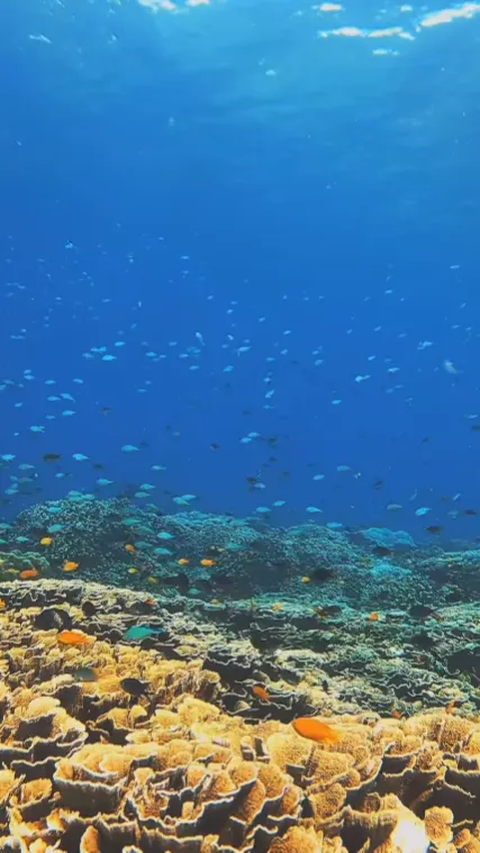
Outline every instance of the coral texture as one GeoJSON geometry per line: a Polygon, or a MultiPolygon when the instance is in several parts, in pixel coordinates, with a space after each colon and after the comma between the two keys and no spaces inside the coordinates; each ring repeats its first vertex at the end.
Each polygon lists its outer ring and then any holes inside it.
{"type": "MultiPolygon", "coordinates": [[[[121,640],[131,628],[142,626],[156,632],[140,640],[142,648],[154,648],[171,660],[192,661],[219,674],[226,689],[219,699],[224,709],[251,721],[272,717],[283,722],[317,712],[326,714],[355,713],[367,708],[388,716],[393,710],[408,715],[420,710],[447,705],[454,700],[466,713],[474,713],[480,702],[480,629],[476,605],[452,605],[435,611],[427,607],[414,614],[397,610],[383,611],[376,622],[369,619],[370,614],[348,608],[315,606],[284,598],[280,612],[275,609],[276,598],[267,595],[257,600],[211,603],[163,593],[149,593],[73,580],[62,581],[37,579],[31,582],[0,582],[0,600],[8,611],[8,623],[17,625],[14,635],[22,634],[26,611],[30,610],[36,629],[78,629],[112,643],[121,640]],[[270,702],[266,702],[252,692],[260,682],[269,690],[270,702]]],[[[0,651],[9,645],[0,633],[0,651]]]]}
{"type": "MultiPolygon", "coordinates": [[[[219,707],[225,692],[219,676],[191,660],[166,660],[158,650],[91,636],[92,642],[78,645],[78,633],[57,626],[43,630],[35,626],[46,610],[35,606],[1,613],[0,675],[0,850],[25,853],[98,853],[235,853],[358,853],[424,853],[428,850],[480,852],[480,722],[441,709],[415,715],[409,719],[383,718],[372,712],[324,718],[322,722],[335,729],[337,742],[319,743],[299,736],[290,724],[271,718],[255,725],[219,707]],[[72,644],[58,641],[66,632],[72,644]]],[[[80,607],[67,604],[49,610],[65,612],[76,630],[80,607]]]]}
{"type": "Polygon", "coordinates": [[[335,530],[313,523],[284,528],[268,526],[259,517],[242,519],[193,511],[164,516],[154,504],[148,503],[141,510],[127,499],[96,500],[94,496],[75,493],[66,499],[37,504],[22,512],[13,523],[4,527],[0,544],[7,565],[14,548],[18,565],[23,565],[22,553],[29,554],[26,566],[41,569],[43,578],[59,576],[66,561],[78,562],[84,580],[124,585],[128,581],[136,588],[144,588],[148,584],[169,584],[170,590],[218,598],[226,592],[231,599],[245,598],[271,591],[280,591],[309,602],[320,592],[324,600],[373,608],[385,604],[401,607],[416,602],[447,603],[453,581],[455,592],[470,602],[478,590],[473,560],[478,564],[478,554],[445,553],[438,547],[416,548],[407,533],[374,528],[361,532],[335,530]],[[312,587],[302,586],[301,578],[306,576],[312,579],[312,587]],[[378,562],[378,545],[387,552],[378,562]],[[439,572],[446,576],[443,584],[438,584],[439,572]],[[39,544],[46,538],[51,540],[46,548],[39,544]]]}

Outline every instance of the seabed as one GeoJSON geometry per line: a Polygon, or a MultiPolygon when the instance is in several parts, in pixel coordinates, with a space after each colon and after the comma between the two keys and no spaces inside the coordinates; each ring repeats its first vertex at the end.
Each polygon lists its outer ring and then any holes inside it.
{"type": "Polygon", "coordinates": [[[3,529],[0,586],[0,850],[39,853],[234,853],[370,853],[438,851],[480,853],[480,611],[474,584],[476,551],[403,548],[392,551],[367,536],[307,525],[286,530],[195,513],[162,516],[152,510],[135,511],[124,502],[97,502],[71,516],[71,503],[63,501],[54,515],[58,530],[49,546],[39,546],[51,525],[51,503],[32,508],[3,529]],[[292,724],[300,718],[313,718],[336,737],[300,736],[292,724]],[[78,570],[64,573],[65,562],[78,561],[78,570]]]}

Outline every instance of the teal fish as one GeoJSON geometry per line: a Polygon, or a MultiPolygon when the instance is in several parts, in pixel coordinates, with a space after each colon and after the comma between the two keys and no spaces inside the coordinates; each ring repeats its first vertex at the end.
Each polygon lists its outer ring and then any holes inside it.
{"type": "Polygon", "coordinates": [[[134,626],[129,628],[124,635],[124,640],[131,640],[140,641],[148,637],[164,633],[162,630],[155,629],[147,626],[134,626]]]}
{"type": "Polygon", "coordinates": [[[59,523],[48,526],[47,531],[49,533],[56,533],[60,532],[64,529],[65,525],[60,523],[59,523]]]}
{"type": "Polygon", "coordinates": [[[98,679],[97,673],[90,667],[81,667],[72,674],[76,681],[87,683],[96,682],[98,679]]]}

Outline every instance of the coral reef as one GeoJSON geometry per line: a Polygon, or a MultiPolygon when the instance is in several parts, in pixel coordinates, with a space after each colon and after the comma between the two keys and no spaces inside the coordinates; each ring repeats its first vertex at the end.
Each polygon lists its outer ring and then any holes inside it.
{"type": "Polygon", "coordinates": [[[397,548],[404,548],[408,549],[417,547],[414,541],[408,532],[402,530],[398,531],[394,531],[387,528],[379,528],[371,527],[362,531],[364,538],[373,542],[377,547],[393,550],[397,548]]]}
{"type": "MultiPolygon", "coordinates": [[[[290,724],[272,718],[254,724],[220,707],[225,691],[219,675],[202,667],[200,660],[169,660],[156,649],[105,638],[116,631],[119,591],[109,590],[111,615],[93,613],[98,588],[66,583],[40,582],[30,588],[38,603],[15,609],[15,597],[27,588],[13,581],[7,607],[0,615],[0,798],[0,849],[9,853],[69,853],[77,850],[83,853],[150,853],[155,850],[174,853],[348,853],[383,853],[435,851],[477,853],[480,849],[480,720],[440,709],[416,714],[408,719],[383,718],[371,711],[323,718],[336,734],[334,742],[318,742],[298,735],[290,724]],[[64,613],[75,629],[86,618],[103,625],[103,637],[91,634],[89,643],[78,644],[79,631],[67,631],[71,644],[59,643],[59,627],[38,627],[45,613],[64,613]]],[[[150,605],[143,596],[133,596],[127,619],[150,605]]]]}
{"type": "MultiPolygon", "coordinates": [[[[419,710],[449,705],[454,700],[465,713],[474,713],[480,706],[480,619],[476,606],[454,605],[434,611],[428,608],[370,613],[332,607],[305,608],[296,601],[285,600],[278,611],[274,597],[212,604],[182,596],[151,594],[73,580],[39,580],[27,583],[17,581],[0,583],[0,596],[5,610],[0,614],[14,629],[14,638],[0,636],[0,654],[23,635],[25,620],[31,620],[35,630],[80,630],[105,642],[118,643],[140,628],[140,636],[129,641],[145,650],[156,650],[171,662],[191,661],[218,674],[224,687],[215,701],[225,710],[250,722],[272,718],[288,723],[295,717],[319,712],[326,714],[357,713],[366,708],[382,714],[401,713],[408,716],[419,710]],[[268,690],[269,702],[254,694],[254,688],[260,684],[268,690]]],[[[51,664],[56,658],[52,651],[48,653],[51,664]]]]}
{"type": "Polygon", "coordinates": [[[234,519],[230,517],[189,511],[165,516],[151,503],[140,509],[127,499],[98,500],[73,498],[37,504],[20,514],[13,524],[2,525],[0,580],[8,569],[21,567],[36,568],[45,578],[63,575],[65,562],[76,562],[84,580],[145,589],[158,584],[169,588],[173,597],[178,592],[205,599],[228,598],[238,600],[278,591],[307,605],[326,603],[373,609],[384,606],[403,608],[413,604],[441,605],[480,597],[480,550],[443,551],[440,547],[417,548],[407,533],[378,528],[355,531],[335,530],[313,523],[287,528],[272,527],[257,519],[234,519]]]}
{"type": "Polygon", "coordinates": [[[7,579],[11,576],[27,570],[36,569],[44,573],[48,573],[50,566],[48,561],[43,554],[33,551],[22,551],[15,549],[8,552],[4,558],[0,559],[0,578],[7,579]]]}
{"type": "Polygon", "coordinates": [[[123,521],[130,505],[128,499],[116,499],[111,501],[79,500],[66,499],[59,501],[50,501],[32,506],[20,514],[4,536],[9,543],[18,541],[19,535],[28,541],[24,546],[31,549],[33,542],[37,551],[41,551],[39,544],[43,537],[52,537],[52,545],[41,555],[52,569],[61,568],[66,560],[75,560],[96,578],[126,557],[124,544],[128,541],[123,521]]]}
{"type": "Polygon", "coordinates": [[[417,546],[406,532],[374,528],[356,532],[310,524],[278,529],[257,518],[241,520],[189,511],[165,516],[151,503],[138,508],[127,498],[102,501],[78,495],[33,506],[11,523],[0,523],[0,853],[328,853],[480,853],[480,613],[480,550],[417,546]]]}

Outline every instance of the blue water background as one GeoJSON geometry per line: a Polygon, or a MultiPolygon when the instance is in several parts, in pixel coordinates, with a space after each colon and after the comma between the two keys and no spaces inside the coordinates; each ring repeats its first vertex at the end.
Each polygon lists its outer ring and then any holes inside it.
{"type": "MultiPolygon", "coordinates": [[[[97,493],[106,497],[147,482],[157,486],[152,497],[166,512],[176,508],[172,496],[196,494],[195,509],[246,515],[282,499],[286,506],[272,510],[272,521],[286,525],[303,520],[404,528],[421,540],[426,524],[442,524],[447,538],[474,539],[480,532],[478,520],[463,510],[478,507],[479,434],[471,430],[480,414],[480,373],[478,252],[479,200],[477,83],[480,72],[480,23],[474,19],[422,31],[398,46],[400,55],[374,56],[368,39],[317,38],[321,15],[309,5],[289,2],[221,3],[169,15],[134,4],[21,2],[0,6],[2,40],[0,241],[1,249],[0,377],[25,386],[5,389],[0,396],[0,453],[16,455],[0,472],[0,489],[8,490],[21,462],[35,464],[35,495],[15,496],[3,510],[6,517],[35,500],[63,497],[70,489],[93,489],[98,476],[116,481],[97,493]],[[77,451],[106,466],[100,472],[70,459],[77,451]],[[105,346],[117,361],[84,358],[91,348],[105,346]],[[46,403],[47,395],[70,392],[76,402],[46,403]],[[43,453],[64,454],[58,466],[43,463],[43,453]],[[149,446],[129,454],[120,447],[143,442],[149,446]],[[248,487],[248,476],[256,476],[266,489],[248,487]],[[245,445],[240,440],[253,430],[262,436],[245,445]],[[391,501],[404,506],[397,514],[385,510],[391,501]],[[45,425],[43,436],[30,432],[31,425],[45,425]],[[149,350],[167,356],[158,361],[146,356],[149,350]],[[151,472],[153,464],[166,465],[165,473],[151,472]]],[[[348,20],[358,26],[387,26],[400,20],[399,9],[362,2],[348,8],[348,20]]],[[[401,22],[414,33],[418,9],[401,22]]]]}

